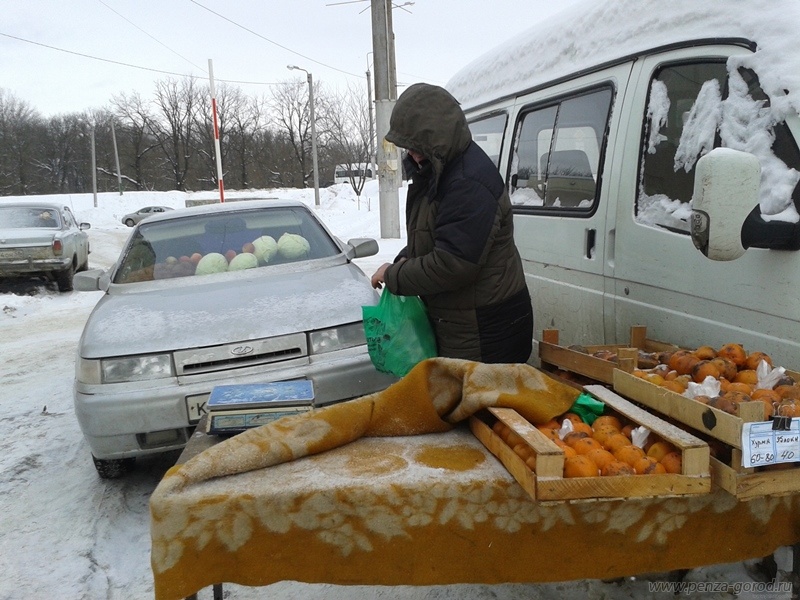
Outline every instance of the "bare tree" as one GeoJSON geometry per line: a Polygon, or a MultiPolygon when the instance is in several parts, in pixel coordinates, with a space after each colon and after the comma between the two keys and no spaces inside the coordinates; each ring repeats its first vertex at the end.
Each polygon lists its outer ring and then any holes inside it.
{"type": "Polygon", "coordinates": [[[29,104],[0,88],[0,189],[3,193],[25,195],[36,191],[32,172],[35,150],[36,129],[41,129],[41,117],[29,104]]]}
{"type": "MultiPolygon", "coordinates": [[[[284,136],[292,151],[304,187],[308,187],[313,175],[310,109],[307,83],[299,80],[293,80],[278,84],[272,90],[272,103],[273,121],[280,135],[284,136]]],[[[322,152],[325,144],[327,130],[326,126],[329,104],[327,97],[322,91],[318,83],[315,83],[314,94],[318,154],[322,152]]]]}
{"type": "Polygon", "coordinates": [[[121,125],[117,134],[120,157],[120,168],[123,172],[122,177],[133,184],[137,190],[151,189],[153,182],[147,177],[146,160],[151,154],[153,150],[159,148],[158,140],[153,132],[153,124],[154,118],[147,104],[138,93],[134,92],[129,96],[122,94],[113,98],[112,103],[114,111],[114,116],[121,125]],[[125,167],[132,169],[133,175],[124,175],[125,167]]]}
{"type": "Polygon", "coordinates": [[[196,149],[193,141],[195,121],[195,111],[198,101],[198,91],[194,79],[187,77],[179,81],[170,78],[157,82],[155,104],[157,114],[152,123],[152,129],[170,171],[176,190],[185,191],[191,163],[196,149]]]}
{"type": "Polygon", "coordinates": [[[346,164],[350,183],[359,200],[365,183],[367,171],[361,167],[370,161],[369,101],[365,92],[354,85],[349,85],[345,92],[337,95],[332,102],[335,109],[328,111],[327,119],[328,123],[329,150],[337,156],[337,164],[346,164]]]}

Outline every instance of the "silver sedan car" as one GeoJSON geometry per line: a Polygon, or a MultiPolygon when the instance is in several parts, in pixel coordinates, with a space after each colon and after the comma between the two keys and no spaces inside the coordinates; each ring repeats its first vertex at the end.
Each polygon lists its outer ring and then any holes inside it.
{"type": "Polygon", "coordinates": [[[49,202],[35,201],[15,202],[0,202],[0,279],[42,277],[55,281],[60,292],[72,291],[73,287],[73,277],[76,271],[85,271],[88,267],[90,249],[87,231],[90,227],[89,223],[78,223],[70,208],[66,205],[49,202]]]}
{"type": "Polygon", "coordinates": [[[133,230],[116,263],[107,271],[93,270],[75,276],[76,289],[105,291],[88,319],[78,346],[74,392],[75,412],[101,478],[122,476],[135,457],[182,448],[205,411],[208,395],[216,385],[311,380],[316,407],[382,390],[396,379],[376,371],[369,358],[360,307],[377,303],[379,297],[366,276],[351,259],[377,254],[377,241],[363,238],[340,242],[303,203],[271,200],[234,202],[171,211],[146,219],[133,230]]]}
{"type": "Polygon", "coordinates": [[[167,211],[173,210],[173,208],[164,206],[147,206],[149,207],[144,207],[134,212],[124,215],[121,220],[123,224],[127,225],[128,227],[132,227],[144,219],[153,215],[163,213],[167,211]]]}

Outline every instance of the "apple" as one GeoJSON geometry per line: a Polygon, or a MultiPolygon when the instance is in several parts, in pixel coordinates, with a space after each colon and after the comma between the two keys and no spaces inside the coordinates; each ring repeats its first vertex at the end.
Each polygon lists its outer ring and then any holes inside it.
{"type": "Polygon", "coordinates": [[[255,252],[255,247],[253,243],[252,242],[248,242],[243,245],[242,249],[242,253],[249,253],[254,254],[255,252]]]}
{"type": "Polygon", "coordinates": [[[233,249],[228,249],[230,250],[226,251],[224,255],[228,261],[230,263],[237,254],[233,249]]]}
{"type": "Polygon", "coordinates": [[[202,258],[202,254],[195,252],[197,253],[192,254],[190,258],[191,262],[197,265],[201,259],[202,258]]]}
{"type": "Polygon", "coordinates": [[[173,265],[178,263],[178,259],[173,256],[169,256],[165,259],[165,263],[168,265],[173,265]]]}
{"type": "Polygon", "coordinates": [[[182,263],[186,263],[191,262],[191,258],[188,256],[184,255],[179,258],[179,262],[182,263]]]}

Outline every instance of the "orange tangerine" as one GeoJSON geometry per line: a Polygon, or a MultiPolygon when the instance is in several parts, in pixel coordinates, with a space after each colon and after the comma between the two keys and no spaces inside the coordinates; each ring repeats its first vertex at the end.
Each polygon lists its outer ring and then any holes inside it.
{"type": "Polygon", "coordinates": [[[588,438],[590,437],[586,432],[572,431],[565,435],[562,441],[569,446],[574,446],[575,442],[581,439],[588,438]]]}
{"type": "Polygon", "coordinates": [[[686,391],[687,386],[680,382],[676,380],[665,380],[661,387],[679,394],[683,394],[684,391],[686,391]]]}
{"type": "Polygon", "coordinates": [[[709,375],[715,379],[718,379],[721,375],[720,371],[714,363],[710,360],[701,360],[696,363],[692,369],[691,373],[693,381],[697,383],[702,383],[709,375]]]}
{"type": "Polygon", "coordinates": [[[663,440],[659,440],[650,445],[646,455],[659,461],[668,453],[676,451],[676,449],[673,444],[663,440]]]}
{"type": "Polygon", "coordinates": [[[514,452],[524,460],[531,456],[535,454],[530,446],[523,442],[522,442],[515,445],[512,449],[514,452]]]}
{"type": "Polygon", "coordinates": [[[609,426],[613,427],[618,430],[621,429],[622,425],[620,421],[616,416],[612,415],[601,415],[596,418],[591,427],[596,430],[605,426],[609,426]]]}
{"type": "Polygon", "coordinates": [[[553,419],[543,424],[537,425],[537,428],[542,429],[551,429],[556,430],[560,429],[561,425],[557,420],[553,419]]]}
{"type": "Polygon", "coordinates": [[[525,459],[525,463],[527,467],[534,471],[536,470],[536,456],[535,454],[531,454],[528,458],[525,459]]]}
{"type": "Polygon", "coordinates": [[[638,474],[653,474],[666,473],[665,467],[652,457],[644,456],[633,464],[634,471],[638,474]]]}
{"type": "Polygon", "coordinates": [[[507,426],[503,422],[498,420],[494,424],[492,427],[492,431],[502,439],[503,437],[504,431],[507,426]]]}
{"type": "Polygon", "coordinates": [[[602,444],[604,444],[607,438],[616,433],[620,433],[618,429],[610,425],[606,425],[594,430],[592,437],[598,441],[602,444]]]}
{"type": "Polygon", "coordinates": [[[544,428],[540,426],[536,428],[546,437],[551,440],[558,439],[558,429],[544,428]]]}
{"type": "Polygon", "coordinates": [[[756,370],[761,362],[761,361],[765,361],[771,368],[774,365],[770,356],[763,352],[756,351],[750,353],[747,357],[745,364],[745,368],[751,370],[756,370]]]}
{"type": "Polygon", "coordinates": [[[614,456],[607,450],[600,448],[591,450],[585,455],[601,470],[609,463],[615,460],[614,456]]]}
{"type": "Polygon", "coordinates": [[[634,475],[635,473],[633,468],[625,462],[614,460],[607,464],[601,471],[601,476],[619,476],[634,475]]]}
{"type": "Polygon", "coordinates": [[[614,458],[633,466],[640,459],[645,457],[646,455],[643,449],[633,445],[628,445],[620,448],[613,452],[614,458]]]}
{"type": "Polygon", "coordinates": [[[748,383],[738,382],[730,383],[724,391],[726,393],[735,392],[739,392],[750,396],[753,390],[753,386],[748,383]]]}
{"type": "Polygon", "coordinates": [[[576,452],[578,454],[587,454],[589,451],[597,449],[603,449],[603,446],[596,440],[590,437],[586,437],[575,441],[572,445],[572,447],[576,452]]]}
{"type": "Polygon", "coordinates": [[[579,423],[573,423],[573,431],[584,432],[588,434],[586,435],[592,436],[593,430],[591,426],[584,422],[579,423]]]}
{"type": "Polygon", "coordinates": [[[604,448],[613,453],[620,448],[631,444],[630,439],[622,433],[616,433],[608,437],[603,444],[604,448]]]}
{"type": "Polygon", "coordinates": [[[681,454],[676,451],[667,454],[659,461],[664,467],[667,473],[674,473],[678,474],[682,472],[682,459],[681,454]]]}
{"type": "Polygon", "coordinates": [[[758,382],[758,378],[756,370],[744,369],[739,371],[732,381],[735,383],[745,383],[751,385],[756,385],[758,382]]]}
{"type": "Polygon", "coordinates": [[[598,468],[589,458],[583,455],[580,455],[572,457],[566,458],[564,464],[564,478],[583,477],[590,477],[598,475],[598,468]]]}
{"type": "Polygon", "coordinates": [[[622,428],[621,433],[626,436],[629,440],[631,439],[632,431],[635,427],[635,425],[629,424],[627,424],[622,428]]]}
{"type": "Polygon", "coordinates": [[[746,363],[747,355],[742,345],[735,343],[729,343],[722,346],[717,352],[717,356],[727,358],[731,360],[736,364],[737,368],[741,368],[746,363]]]}
{"type": "Polygon", "coordinates": [[[716,366],[720,373],[720,377],[723,377],[732,382],[738,372],[738,368],[734,362],[728,358],[719,356],[710,361],[716,366]]]}
{"type": "Polygon", "coordinates": [[[570,412],[568,412],[564,414],[561,422],[562,422],[563,425],[563,419],[569,419],[574,424],[579,423],[583,423],[582,419],[578,414],[570,412]]]}
{"type": "Polygon", "coordinates": [[[698,358],[702,360],[710,360],[716,357],[716,351],[713,347],[705,345],[706,346],[701,346],[694,350],[693,354],[698,358]]]}

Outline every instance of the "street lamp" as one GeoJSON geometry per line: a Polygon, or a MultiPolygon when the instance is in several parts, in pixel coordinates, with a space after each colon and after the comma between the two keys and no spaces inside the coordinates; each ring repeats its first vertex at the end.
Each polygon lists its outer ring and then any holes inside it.
{"type": "Polygon", "coordinates": [[[292,70],[300,70],[306,73],[309,90],[310,119],[311,123],[312,151],[312,156],[314,179],[315,202],[315,206],[320,206],[319,185],[318,163],[317,156],[317,145],[315,123],[314,101],[313,94],[313,79],[311,73],[304,69],[294,65],[287,65],[287,69],[292,70]]]}

